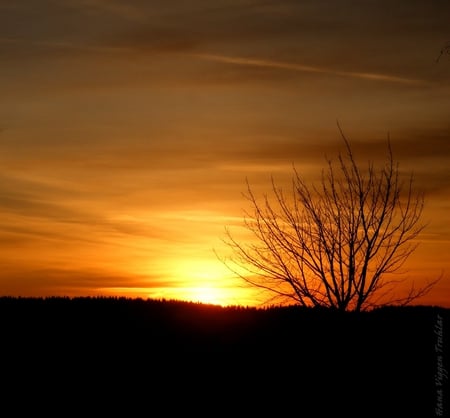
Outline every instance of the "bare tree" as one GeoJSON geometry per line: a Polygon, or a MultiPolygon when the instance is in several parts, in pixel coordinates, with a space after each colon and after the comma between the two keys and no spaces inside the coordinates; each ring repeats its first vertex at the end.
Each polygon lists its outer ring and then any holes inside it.
{"type": "Polygon", "coordinates": [[[437,58],[436,57],[436,62],[439,62],[441,58],[444,54],[449,54],[450,56],[450,41],[449,41],[445,43],[440,51],[440,52],[437,58]]]}
{"type": "Polygon", "coordinates": [[[423,193],[413,191],[413,175],[406,181],[401,180],[398,165],[394,160],[390,142],[388,138],[386,163],[378,171],[371,161],[363,171],[357,164],[349,142],[339,127],[345,146],[345,154],[339,153],[337,163],[328,159],[327,169],[322,171],[320,184],[308,186],[294,166],[292,180],[292,189],[287,193],[272,180],[272,199],[265,195],[263,201],[258,201],[247,180],[247,197],[253,210],[246,213],[244,219],[246,228],[254,238],[246,245],[235,239],[229,230],[224,241],[232,250],[232,258],[222,261],[249,284],[270,291],[273,295],[304,306],[323,306],[345,311],[359,311],[386,304],[407,304],[427,293],[437,280],[419,289],[412,288],[404,297],[394,298],[390,292],[399,280],[386,279],[387,273],[394,273],[400,268],[417,246],[416,238],[424,227],[420,220],[424,205],[423,193]]]}

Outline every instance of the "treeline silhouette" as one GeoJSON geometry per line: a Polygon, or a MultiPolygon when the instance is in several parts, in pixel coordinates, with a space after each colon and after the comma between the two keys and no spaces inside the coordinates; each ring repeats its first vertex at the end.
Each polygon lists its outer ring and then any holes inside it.
{"type": "MultiPolygon", "coordinates": [[[[1,357],[10,373],[10,379],[21,378],[26,385],[33,381],[35,388],[42,384],[43,376],[51,377],[55,390],[81,380],[83,390],[96,391],[100,387],[119,392],[114,396],[122,396],[132,388],[134,392],[146,389],[146,396],[156,402],[169,390],[171,398],[179,392],[196,392],[198,396],[208,396],[209,402],[221,403],[222,412],[239,400],[240,408],[251,408],[253,415],[260,407],[264,412],[270,405],[278,407],[278,416],[286,416],[291,407],[300,416],[310,417],[344,413],[348,416],[415,416],[436,417],[439,391],[435,377],[447,363],[448,354],[438,359],[436,344],[442,344],[444,353],[448,353],[449,309],[431,306],[387,307],[360,313],[344,313],[325,309],[303,308],[294,306],[261,308],[234,306],[224,307],[199,303],[172,300],[130,299],[122,297],[34,298],[0,297],[1,357]]],[[[448,391],[448,378],[442,388],[448,391]]]]}

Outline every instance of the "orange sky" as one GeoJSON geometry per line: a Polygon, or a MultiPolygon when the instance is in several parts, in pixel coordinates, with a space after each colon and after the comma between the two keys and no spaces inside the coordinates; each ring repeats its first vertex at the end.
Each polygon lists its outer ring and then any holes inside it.
{"type": "Polygon", "coordinates": [[[422,218],[430,224],[421,236],[421,244],[405,266],[418,285],[445,272],[442,280],[421,302],[450,307],[450,193],[450,54],[438,54],[449,39],[450,2],[446,1],[306,1],[196,0],[190,1],[26,0],[0,3],[0,167],[0,229],[1,251],[0,294],[17,296],[80,295],[115,295],[193,299],[230,304],[256,305],[262,301],[253,289],[245,289],[217,259],[213,250],[224,252],[221,241],[226,225],[239,231],[246,202],[242,197],[246,176],[258,190],[270,189],[270,174],[284,180],[290,175],[292,161],[308,179],[320,174],[325,153],[332,154],[340,143],[337,119],[363,161],[380,156],[389,132],[396,158],[404,171],[414,170],[418,186],[426,191],[426,207],[422,218]]]}

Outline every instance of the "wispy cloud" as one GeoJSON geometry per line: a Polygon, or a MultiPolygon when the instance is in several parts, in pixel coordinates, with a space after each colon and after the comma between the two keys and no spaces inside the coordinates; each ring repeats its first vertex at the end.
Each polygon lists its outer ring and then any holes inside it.
{"type": "Polygon", "coordinates": [[[17,47],[18,46],[24,46],[28,48],[38,48],[52,50],[60,50],[58,51],[66,50],[72,52],[110,53],[128,53],[133,51],[131,48],[122,46],[117,46],[97,45],[55,40],[32,40],[24,38],[2,37],[4,38],[0,38],[0,45],[17,47]]]}
{"type": "Polygon", "coordinates": [[[153,275],[149,274],[142,275],[132,274],[121,275],[102,269],[89,268],[85,269],[41,268],[25,267],[21,269],[6,265],[6,274],[1,281],[3,294],[26,296],[66,296],[115,294],[115,289],[122,289],[122,293],[127,288],[131,294],[133,290],[137,293],[144,294],[154,288],[173,286],[173,281],[166,280],[157,274],[153,275]]]}
{"type": "Polygon", "coordinates": [[[70,0],[65,2],[69,6],[76,7],[90,12],[109,13],[116,16],[133,20],[141,20],[144,18],[137,5],[129,4],[131,3],[126,4],[123,2],[111,0],[79,0],[75,1],[70,0]]]}
{"type": "Polygon", "coordinates": [[[363,72],[358,72],[342,71],[319,67],[287,62],[270,60],[220,55],[201,53],[192,54],[190,55],[206,60],[220,62],[230,64],[248,66],[253,66],[267,68],[271,68],[292,71],[313,73],[349,77],[384,82],[399,83],[413,85],[425,85],[430,83],[424,80],[396,76],[388,74],[384,74],[363,72]]]}

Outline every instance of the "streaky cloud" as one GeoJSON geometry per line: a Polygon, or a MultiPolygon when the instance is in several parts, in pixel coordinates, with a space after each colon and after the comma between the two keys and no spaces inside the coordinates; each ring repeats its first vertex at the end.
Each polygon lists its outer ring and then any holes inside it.
{"type": "Polygon", "coordinates": [[[125,18],[131,20],[143,20],[144,18],[143,14],[137,5],[130,4],[129,2],[123,2],[112,0],[85,0],[82,2],[66,2],[66,6],[69,6],[73,8],[78,8],[85,11],[86,14],[93,13],[107,13],[121,18],[125,18]]]}
{"type": "Polygon", "coordinates": [[[238,65],[263,67],[302,72],[324,74],[348,77],[377,81],[397,83],[413,85],[425,85],[430,84],[428,81],[397,76],[386,74],[359,72],[339,71],[325,68],[293,63],[263,59],[259,59],[220,55],[204,53],[195,53],[190,55],[201,59],[238,65]]]}
{"type": "Polygon", "coordinates": [[[24,38],[8,37],[0,37],[0,45],[11,46],[25,46],[28,48],[41,48],[51,50],[66,50],[72,52],[76,51],[80,52],[103,53],[128,53],[133,52],[133,49],[125,46],[116,46],[100,45],[76,43],[71,41],[51,40],[32,40],[24,38]]]}

